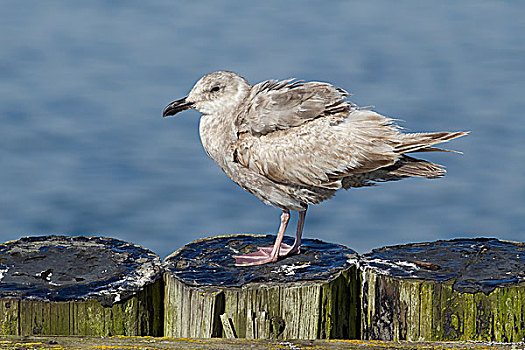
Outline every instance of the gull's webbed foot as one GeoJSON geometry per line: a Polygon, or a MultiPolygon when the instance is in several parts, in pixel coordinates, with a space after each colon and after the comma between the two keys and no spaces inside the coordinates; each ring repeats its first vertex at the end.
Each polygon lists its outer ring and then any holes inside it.
{"type": "Polygon", "coordinates": [[[243,255],[238,255],[232,257],[235,259],[235,266],[250,266],[261,265],[277,261],[278,258],[277,254],[275,257],[271,257],[271,248],[270,246],[270,251],[266,253],[266,251],[261,249],[258,251],[243,255]]]}

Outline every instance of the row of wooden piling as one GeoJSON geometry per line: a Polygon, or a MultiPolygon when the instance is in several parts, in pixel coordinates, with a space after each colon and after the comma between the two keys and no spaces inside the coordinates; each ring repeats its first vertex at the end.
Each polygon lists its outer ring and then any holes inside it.
{"type": "MultiPolygon", "coordinates": [[[[306,240],[302,254],[266,267],[254,268],[237,268],[226,260],[233,250],[248,251],[265,239],[271,240],[272,236],[232,235],[200,240],[184,247],[162,263],[147,252],[139,256],[134,245],[119,245],[119,252],[131,247],[136,250],[128,257],[136,257],[152,271],[142,285],[133,281],[129,283],[130,291],[123,292],[124,285],[115,276],[109,280],[119,293],[102,298],[93,293],[63,300],[62,286],[49,285],[49,291],[17,293],[7,281],[16,280],[16,266],[7,266],[13,257],[14,242],[5,243],[0,250],[0,270],[8,267],[15,278],[5,272],[0,281],[0,335],[139,335],[204,338],[217,337],[233,337],[257,339],[365,339],[424,341],[448,341],[469,340],[515,342],[525,340],[525,256],[520,255],[525,248],[521,243],[482,239],[444,241],[383,248],[361,257],[350,249],[313,240],[306,240]],[[320,254],[329,254],[323,260],[334,258],[328,276],[314,266],[320,254]],[[498,277],[491,280],[476,270],[469,275],[467,269],[492,265],[498,277]],[[432,256],[439,247],[458,260],[463,255],[466,262],[440,260],[432,256]],[[465,282],[453,277],[455,265],[466,278],[465,282]],[[223,264],[214,263],[215,258],[224,260],[223,264]],[[496,256],[508,262],[505,266],[496,256]],[[199,269],[208,269],[199,276],[199,269]],[[481,281],[472,280],[477,275],[481,281]]],[[[25,268],[32,263],[41,264],[46,261],[41,249],[27,260],[25,268]]],[[[42,271],[68,270],[68,266],[54,267],[39,266],[42,271]]],[[[102,285],[92,282],[99,290],[102,285]]],[[[71,289],[73,284],[63,284],[71,289]]],[[[90,282],[82,281],[89,288],[90,282]]]]}

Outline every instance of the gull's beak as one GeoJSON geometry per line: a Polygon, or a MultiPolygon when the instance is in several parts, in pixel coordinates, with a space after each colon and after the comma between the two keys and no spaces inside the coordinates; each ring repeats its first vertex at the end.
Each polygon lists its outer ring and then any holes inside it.
{"type": "Polygon", "coordinates": [[[193,103],[191,102],[186,101],[186,97],[181,99],[174,101],[167,106],[165,108],[163,111],[162,116],[165,117],[174,115],[182,111],[189,109],[193,107],[193,103]]]}

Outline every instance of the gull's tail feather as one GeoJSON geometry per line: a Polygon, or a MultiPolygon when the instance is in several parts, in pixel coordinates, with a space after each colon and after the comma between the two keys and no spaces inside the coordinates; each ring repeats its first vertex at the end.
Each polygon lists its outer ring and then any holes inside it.
{"type": "Polygon", "coordinates": [[[387,173],[389,176],[400,177],[417,177],[434,178],[443,177],[446,173],[446,171],[442,165],[437,164],[427,161],[411,157],[404,155],[398,162],[389,168],[387,173]]]}
{"type": "Polygon", "coordinates": [[[404,155],[395,164],[390,167],[386,168],[388,177],[400,178],[409,177],[416,177],[435,178],[442,177],[447,173],[442,165],[437,164],[427,161],[407,156],[405,153],[420,152],[447,152],[462,153],[457,151],[445,149],[437,147],[432,147],[433,145],[445,142],[468,134],[470,132],[436,132],[432,133],[415,133],[403,134],[400,145],[394,151],[404,155]]]}
{"type": "Polygon", "coordinates": [[[459,154],[463,154],[463,152],[454,150],[447,149],[436,147],[427,147],[420,149],[416,152],[447,152],[459,154]]]}
{"type": "Polygon", "coordinates": [[[443,177],[446,173],[446,171],[442,165],[404,155],[394,164],[386,167],[384,167],[368,173],[354,175],[346,177],[342,180],[342,187],[346,189],[353,187],[357,187],[372,186],[379,182],[397,181],[409,177],[419,177],[430,178],[428,179],[443,177]]]}
{"type": "Polygon", "coordinates": [[[400,145],[395,148],[396,153],[404,154],[405,153],[419,152],[440,151],[454,152],[456,151],[447,150],[430,146],[451,140],[468,134],[470,132],[435,132],[433,133],[413,133],[403,134],[400,145]]]}

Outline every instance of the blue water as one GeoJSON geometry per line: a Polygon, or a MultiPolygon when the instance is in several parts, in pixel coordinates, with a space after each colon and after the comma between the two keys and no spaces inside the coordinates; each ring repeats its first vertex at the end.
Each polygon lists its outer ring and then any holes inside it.
{"type": "Polygon", "coordinates": [[[280,213],[234,185],[204,153],[198,135],[198,112],[188,111],[173,119],[161,119],[161,112],[167,103],[184,96],[201,75],[222,68],[238,72],[253,83],[270,78],[294,78],[329,81],[353,93],[351,100],[360,105],[374,105],[377,111],[398,119],[410,131],[471,130],[472,134],[449,145],[465,154],[423,154],[427,158],[447,166],[447,177],[437,180],[408,180],[340,193],[333,199],[309,209],[304,236],[344,244],[362,253],[383,245],[460,237],[488,236],[524,242],[525,204],[525,4],[521,2],[464,2],[376,1],[352,3],[302,1],[246,3],[205,1],[177,4],[171,1],[136,1],[4,1],[0,5],[0,241],[40,234],[105,235],[134,242],[165,256],[194,239],[217,234],[243,232],[276,232],[280,213]]]}

